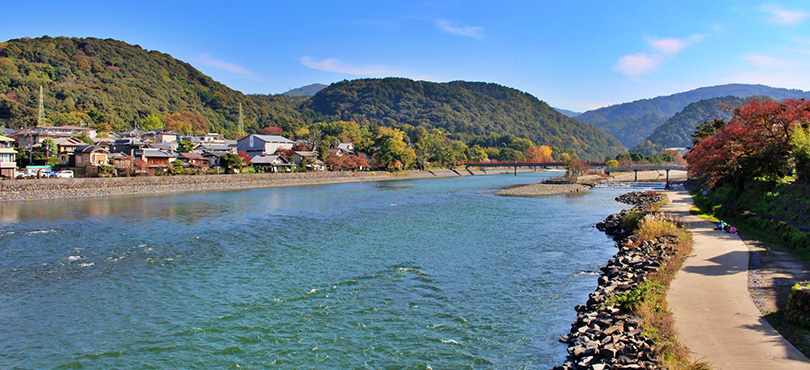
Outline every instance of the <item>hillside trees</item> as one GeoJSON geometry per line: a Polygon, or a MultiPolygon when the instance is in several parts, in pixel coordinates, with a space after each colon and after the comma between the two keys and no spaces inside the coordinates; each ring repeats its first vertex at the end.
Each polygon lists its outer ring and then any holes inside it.
{"type": "MultiPolygon", "coordinates": [[[[714,187],[722,183],[726,183],[741,189],[747,182],[757,179],[772,181],[788,175],[791,169],[795,142],[800,140],[802,135],[810,124],[810,101],[789,99],[782,102],[762,102],[754,101],[736,111],[734,117],[715,134],[701,139],[696,137],[697,142],[688,156],[690,174],[705,179],[709,187],[714,187]],[[791,138],[794,134],[798,134],[796,139],[791,138]]],[[[801,145],[798,145],[800,158],[802,156],[801,145]]],[[[711,126],[720,126],[715,121],[711,126]]],[[[804,160],[796,158],[798,162],[804,160]]]]}

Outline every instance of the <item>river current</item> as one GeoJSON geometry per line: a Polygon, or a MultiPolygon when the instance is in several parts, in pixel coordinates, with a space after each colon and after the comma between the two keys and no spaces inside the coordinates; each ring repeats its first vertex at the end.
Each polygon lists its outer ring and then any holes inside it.
{"type": "Polygon", "coordinates": [[[553,173],[536,173],[348,184],[117,198],[2,203],[0,215],[0,368],[39,369],[55,368],[112,369],[244,368],[363,369],[401,368],[426,369],[546,369],[563,362],[567,347],[556,340],[568,331],[575,318],[574,305],[584,303],[596,284],[596,271],[616,252],[611,240],[592,226],[625,206],[612,200],[620,192],[605,190],[537,198],[504,198],[491,194],[498,187],[539,181],[553,173]]]}

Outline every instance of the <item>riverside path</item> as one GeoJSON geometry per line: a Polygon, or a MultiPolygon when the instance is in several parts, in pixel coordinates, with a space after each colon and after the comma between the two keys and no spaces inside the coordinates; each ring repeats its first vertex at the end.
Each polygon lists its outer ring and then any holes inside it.
{"type": "Polygon", "coordinates": [[[737,235],[713,230],[714,224],[689,213],[692,202],[691,196],[684,191],[666,193],[671,202],[662,208],[663,212],[683,220],[693,235],[694,241],[693,253],[686,260],[672,282],[667,297],[669,307],[673,314],[678,340],[690,349],[694,358],[708,363],[715,369],[810,369],[810,361],[786,340],[764,319],[754,303],[748,290],[749,250],[737,235]]]}

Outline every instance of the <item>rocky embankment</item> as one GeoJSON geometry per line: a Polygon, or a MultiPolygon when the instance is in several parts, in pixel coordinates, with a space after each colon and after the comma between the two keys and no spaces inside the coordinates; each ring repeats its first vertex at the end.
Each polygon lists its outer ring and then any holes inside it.
{"type": "MultiPolygon", "coordinates": [[[[559,370],[568,369],[659,369],[655,358],[654,342],[643,335],[641,319],[619,309],[611,299],[619,294],[630,292],[643,282],[648,274],[658,271],[663,263],[676,252],[674,244],[661,241],[644,241],[640,243],[631,235],[632,231],[626,229],[622,219],[628,210],[609,216],[604,221],[597,224],[597,228],[614,237],[617,241],[618,253],[603,267],[595,292],[591,293],[587,305],[576,305],[577,319],[569,333],[559,340],[568,344],[568,356],[564,364],[554,368],[559,370]]],[[[664,198],[660,194],[652,193],[633,192],[617,197],[617,201],[636,205],[632,210],[649,210],[652,205],[664,198]]]]}
{"type": "Polygon", "coordinates": [[[184,192],[216,191],[246,189],[268,187],[314,185],[351,182],[378,181],[442,177],[452,177],[476,175],[486,173],[458,170],[436,170],[432,171],[416,171],[392,173],[384,172],[321,172],[216,175],[174,176],[157,176],[105,178],[49,179],[13,180],[0,181],[0,201],[37,200],[138,195],[162,194],[184,192]]]}

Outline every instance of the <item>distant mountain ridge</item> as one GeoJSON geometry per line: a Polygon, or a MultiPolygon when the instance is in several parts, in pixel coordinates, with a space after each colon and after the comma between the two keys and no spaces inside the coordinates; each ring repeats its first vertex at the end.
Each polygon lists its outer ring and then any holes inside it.
{"type": "Polygon", "coordinates": [[[570,110],[559,108],[554,108],[554,109],[563,114],[569,117],[576,117],[582,114],[581,112],[575,112],[570,110]]]}
{"type": "Polygon", "coordinates": [[[810,99],[810,92],[793,89],[776,88],[763,85],[741,84],[729,84],[717,86],[704,87],[684,92],[605,107],[585,112],[575,118],[582,122],[590,124],[603,129],[614,136],[627,147],[632,147],[641,142],[657,127],[682,110],[689,104],[702,100],[728,96],[733,96],[744,98],[751,96],[768,96],[778,100],[788,98],[799,99],[803,98],[810,99]]]}
{"type": "Polygon", "coordinates": [[[282,95],[300,97],[308,97],[312,96],[329,86],[322,84],[316,83],[312,84],[290,90],[281,94],[282,95]]]}
{"type": "Polygon", "coordinates": [[[667,147],[691,147],[691,136],[699,124],[705,121],[716,119],[729,120],[733,115],[734,109],[741,107],[746,103],[746,99],[733,96],[727,96],[718,98],[706,99],[687,105],[683,110],[677,113],[661,125],[655,128],[651,134],[645,140],[632,148],[630,152],[638,152],[649,155],[659,153],[667,147]]]}

